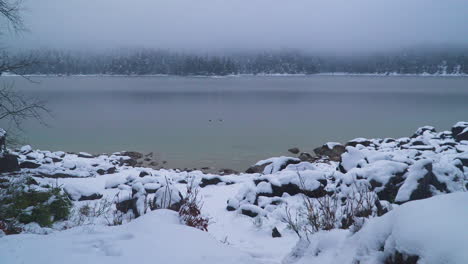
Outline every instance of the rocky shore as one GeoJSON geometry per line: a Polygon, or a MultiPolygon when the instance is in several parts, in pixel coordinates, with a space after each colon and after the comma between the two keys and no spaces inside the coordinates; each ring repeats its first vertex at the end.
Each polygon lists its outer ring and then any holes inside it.
{"type": "MultiPolygon", "coordinates": [[[[205,204],[205,213],[214,219],[207,229],[219,241],[227,241],[235,247],[245,251],[249,246],[260,251],[264,258],[280,258],[286,263],[309,260],[320,260],[324,263],[334,263],[327,254],[334,254],[365,263],[414,263],[421,259],[438,260],[441,256],[427,253],[434,245],[420,241],[402,253],[397,234],[381,222],[391,217],[398,217],[417,200],[424,200],[421,206],[431,206],[431,200],[435,204],[450,204],[450,199],[465,203],[468,186],[468,122],[458,122],[448,131],[437,132],[432,126],[421,127],[410,137],[375,139],[357,138],[345,143],[329,142],[315,149],[313,154],[302,152],[297,148],[290,149],[291,157],[277,157],[259,161],[244,172],[226,170],[209,174],[206,169],[195,170],[165,169],[166,163],[155,160],[154,155],[135,152],[119,152],[108,155],[93,155],[86,153],[70,153],[35,150],[28,146],[2,154],[0,161],[0,195],[3,200],[0,207],[4,209],[15,204],[15,213],[4,213],[9,210],[0,210],[0,234],[27,233],[47,234],[87,224],[106,225],[113,223],[124,224],[160,208],[178,211],[189,184],[199,185],[205,204]],[[323,201],[333,202],[333,220],[329,220],[327,228],[320,223],[312,233],[312,227],[303,214],[307,204],[323,209],[323,201]],[[29,195],[40,193],[50,193],[44,201],[19,204],[9,198],[17,195],[18,190],[29,195]],[[69,201],[69,212],[61,218],[50,205],[57,200],[69,201]],[[84,206],[97,207],[106,204],[106,209],[100,214],[82,216],[84,206]],[[311,243],[311,237],[338,244],[334,247],[311,243]],[[338,247],[348,242],[359,245],[345,252],[339,252],[338,247]],[[49,221],[42,221],[39,208],[46,208],[51,215],[45,216],[49,221]],[[435,199],[431,196],[445,196],[454,198],[435,199]],[[378,238],[371,247],[368,239],[378,238]],[[380,229],[368,230],[375,225],[382,225],[380,229]],[[408,262],[397,262],[400,257],[408,262]],[[252,231],[252,226],[256,227],[260,231],[252,231]],[[462,193],[456,197],[450,193],[462,193]]],[[[456,254],[467,257],[454,249],[439,254],[449,254],[447,263],[459,263],[456,254]]],[[[434,233],[444,236],[441,229],[434,233]]]]}

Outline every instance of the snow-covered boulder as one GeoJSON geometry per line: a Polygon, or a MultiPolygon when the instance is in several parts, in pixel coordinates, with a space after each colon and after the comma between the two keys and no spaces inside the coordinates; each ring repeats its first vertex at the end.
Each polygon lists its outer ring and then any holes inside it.
{"type": "Polygon", "coordinates": [[[81,183],[69,183],[64,186],[64,190],[71,200],[75,201],[96,200],[101,198],[104,196],[100,192],[99,186],[81,183]]]}
{"type": "Polygon", "coordinates": [[[456,123],[451,129],[453,137],[457,140],[459,141],[464,140],[468,140],[468,122],[461,122],[463,121],[456,123]]]}
{"type": "Polygon", "coordinates": [[[310,237],[311,244],[300,243],[286,259],[290,260],[295,256],[303,256],[296,264],[314,263],[331,264],[346,264],[359,263],[363,264],[380,263],[439,263],[464,264],[468,259],[468,251],[466,247],[468,243],[468,234],[466,230],[468,223],[468,193],[464,192],[436,196],[428,199],[409,202],[380,217],[370,219],[361,230],[354,234],[346,230],[336,230],[325,232],[318,232],[310,237]],[[398,260],[406,260],[406,262],[398,262],[398,260]]]}
{"type": "Polygon", "coordinates": [[[346,151],[345,146],[339,143],[333,142],[328,142],[322,146],[314,149],[315,154],[318,156],[325,156],[329,158],[330,160],[335,161],[341,161],[341,155],[346,151]]]}
{"type": "Polygon", "coordinates": [[[168,209],[176,211],[178,211],[180,208],[183,197],[181,193],[175,186],[170,184],[163,187],[156,191],[153,202],[155,209],[168,209]]]}
{"type": "Polygon", "coordinates": [[[253,166],[246,170],[246,173],[256,173],[271,174],[284,169],[289,165],[292,164],[296,164],[301,162],[301,160],[297,158],[281,156],[259,161],[253,166]]]}

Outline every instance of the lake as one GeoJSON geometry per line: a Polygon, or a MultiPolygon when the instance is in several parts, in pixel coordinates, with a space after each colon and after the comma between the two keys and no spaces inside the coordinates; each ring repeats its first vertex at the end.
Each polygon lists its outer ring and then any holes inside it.
{"type": "Polygon", "coordinates": [[[439,130],[448,130],[455,122],[468,119],[468,78],[458,77],[311,76],[267,77],[249,76],[214,78],[190,77],[32,77],[36,84],[19,77],[4,77],[4,81],[11,82],[26,95],[47,101],[47,105],[52,112],[52,116],[46,118],[47,128],[32,120],[24,124],[23,141],[36,148],[52,150],[79,151],[98,153],[131,150],[156,153],[169,162],[168,167],[202,167],[207,166],[243,170],[260,159],[287,154],[287,149],[293,147],[310,152],[316,147],[328,141],[344,142],[357,137],[395,137],[410,136],[419,126],[432,125],[439,130]]]}

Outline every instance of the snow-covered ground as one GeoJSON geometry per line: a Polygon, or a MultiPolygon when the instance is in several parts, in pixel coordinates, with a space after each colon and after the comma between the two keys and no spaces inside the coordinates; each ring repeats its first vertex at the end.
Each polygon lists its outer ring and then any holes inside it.
{"type": "Polygon", "coordinates": [[[397,252],[408,257],[417,258],[418,263],[467,263],[468,259],[468,205],[468,193],[464,192],[437,196],[423,200],[407,203],[384,215],[370,220],[359,232],[353,234],[347,230],[336,230],[318,233],[313,236],[309,247],[297,264],[316,263],[326,264],[337,263],[382,263],[396,254],[397,252]]]}
{"type": "Polygon", "coordinates": [[[400,258],[410,263],[468,263],[468,225],[468,122],[459,122],[449,131],[437,132],[430,126],[419,128],[412,137],[395,139],[355,139],[343,145],[336,143],[325,144],[315,152],[328,155],[315,158],[280,157],[259,161],[245,173],[234,175],[207,174],[200,171],[185,171],[134,167],[133,153],[126,152],[95,156],[85,153],[70,153],[35,150],[27,146],[13,152],[19,159],[21,171],[0,174],[0,189],[19,184],[27,190],[43,191],[57,185],[72,201],[72,213],[67,220],[56,221],[51,227],[40,227],[37,223],[20,224],[23,232],[16,235],[0,236],[0,263],[75,263],[296,263],[379,263],[400,258]],[[190,183],[199,186],[203,214],[210,219],[207,232],[182,225],[176,212],[158,208],[176,208],[190,183]],[[336,212],[329,231],[308,232],[299,239],[287,217],[295,216],[301,232],[309,231],[304,213],[306,201],[316,207],[328,197],[336,202],[336,212]],[[344,225],[346,201],[352,201],[346,206],[367,208],[369,212],[356,211],[349,225],[344,225]],[[84,217],[80,210],[85,207],[93,209],[95,213],[84,217]]]}
{"type": "Polygon", "coordinates": [[[197,263],[215,264],[222,263],[255,263],[252,257],[233,247],[221,244],[207,233],[180,224],[177,213],[166,209],[151,212],[125,225],[109,227],[97,225],[76,227],[71,229],[47,235],[41,235],[29,234],[8,236],[0,239],[0,263],[36,263],[41,264],[68,263],[72,264],[95,263],[108,264],[127,263],[169,263],[174,264],[197,263]]]}

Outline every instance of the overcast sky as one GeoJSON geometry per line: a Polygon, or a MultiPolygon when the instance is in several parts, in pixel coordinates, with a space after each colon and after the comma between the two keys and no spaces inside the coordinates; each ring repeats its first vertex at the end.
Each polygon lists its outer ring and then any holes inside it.
{"type": "Polygon", "coordinates": [[[346,51],[355,51],[389,49],[425,44],[449,44],[468,45],[468,0],[25,0],[24,18],[29,31],[15,37],[9,35],[7,42],[9,46],[25,48],[36,47],[95,48],[142,47],[165,48],[176,50],[227,50],[295,48],[309,50],[346,51]]]}

